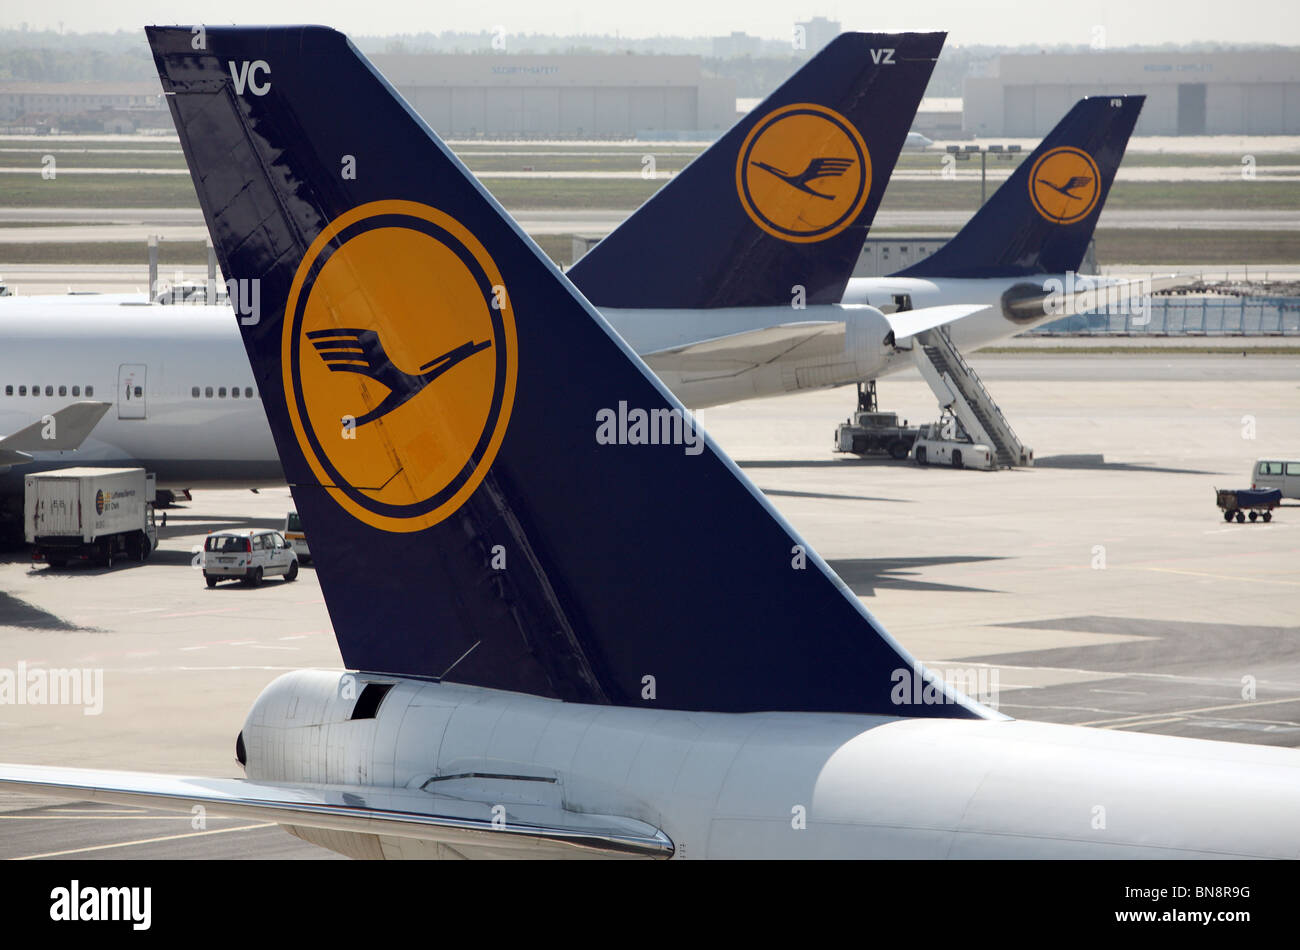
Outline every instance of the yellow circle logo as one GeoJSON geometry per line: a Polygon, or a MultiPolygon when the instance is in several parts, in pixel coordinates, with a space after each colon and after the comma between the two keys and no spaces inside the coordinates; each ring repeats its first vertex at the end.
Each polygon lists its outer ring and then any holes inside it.
{"type": "Polygon", "coordinates": [[[860,214],[871,188],[871,161],[861,135],[847,119],[830,109],[814,104],[798,103],[775,110],[756,123],[740,148],[736,168],[736,182],[739,199],[748,216],[765,232],[782,240],[804,243],[822,241],[840,233],[860,214]]]}
{"type": "Polygon", "coordinates": [[[1058,147],[1047,152],[1032,166],[1029,183],[1030,197],[1038,213],[1051,222],[1059,224],[1072,224],[1086,217],[1096,205],[1100,192],[1099,171],[1093,158],[1081,149],[1070,147],[1058,147]]]}
{"type": "Polygon", "coordinates": [[[293,430],[312,471],[341,507],[366,524],[391,532],[415,531],[437,524],[459,508],[486,475],[504,437],[515,393],[517,360],[514,318],[501,275],[486,250],[464,226],[446,214],[417,202],[390,200],[361,205],[337,217],[312,243],[298,269],[288,297],[282,331],[284,389],[293,430]]]}

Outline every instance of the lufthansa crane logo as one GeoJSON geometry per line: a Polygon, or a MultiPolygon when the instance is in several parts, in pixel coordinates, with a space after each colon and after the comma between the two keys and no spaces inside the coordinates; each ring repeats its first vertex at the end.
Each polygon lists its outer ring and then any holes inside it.
{"type": "Polygon", "coordinates": [[[102,489],[97,491],[95,501],[96,511],[98,515],[102,515],[104,511],[105,505],[104,493],[102,489]]]}
{"type": "Polygon", "coordinates": [[[1048,221],[1058,224],[1072,224],[1085,218],[1096,206],[1100,192],[1099,171],[1093,158],[1082,150],[1072,147],[1059,147],[1050,150],[1037,160],[1031,170],[1029,178],[1030,197],[1036,210],[1048,221]]]}
{"type": "Polygon", "coordinates": [[[515,392],[517,361],[514,317],[504,283],[492,258],[472,233],[449,215],[417,202],[389,200],[359,206],[331,221],[312,244],[298,268],[287,302],[282,333],[284,388],[294,434],[313,473],[341,507],[368,525],[391,532],[415,531],[437,524],[459,508],[487,474],[505,434],[515,392]]]}
{"type": "Polygon", "coordinates": [[[750,218],[765,232],[786,241],[808,243],[825,240],[840,233],[856,219],[865,204],[871,188],[871,160],[860,133],[847,119],[827,107],[799,102],[776,110],[761,118],[750,131],[739,152],[736,168],[737,190],[742,206],[750,218]]]}

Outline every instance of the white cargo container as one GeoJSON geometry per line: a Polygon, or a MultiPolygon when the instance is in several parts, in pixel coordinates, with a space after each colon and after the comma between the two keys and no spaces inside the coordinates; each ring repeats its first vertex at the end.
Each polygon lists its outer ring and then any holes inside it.
{"type": "Polygon", "coordinates": [[[33,559],[45,561],[58,568],[73,560],[90,560],[110,566],[116,557],[144,561],[156,546],[157,536],[154,519],[155,477],[138,468],[87,468],[81,467],[35,473],[25,476],[25,540],[34,546],[33,559]]]}

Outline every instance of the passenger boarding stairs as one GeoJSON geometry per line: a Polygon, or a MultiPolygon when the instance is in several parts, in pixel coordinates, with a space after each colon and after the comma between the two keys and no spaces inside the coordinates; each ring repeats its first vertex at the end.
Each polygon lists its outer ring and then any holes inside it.
{"type": "Polygon", "coordinates": [[[1020,440],[978,376],[953,345],[946,329],[941,327],[917,333],[912,353],[921,373],[936,395],[942,408],[951,408],[961,425],[975,442],[982,442],[993,449],[1000,467],[1033,466],[1033,453],[1020,440]]]}

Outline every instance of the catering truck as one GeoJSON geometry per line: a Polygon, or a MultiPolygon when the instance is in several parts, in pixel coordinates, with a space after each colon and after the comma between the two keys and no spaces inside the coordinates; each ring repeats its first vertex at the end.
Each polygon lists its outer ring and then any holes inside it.
{"type": "Polygon", "coordinates": [[[45,561],[57,569],[75,560],[86,560],[110,567],[116,558],[144,561],[156,546],[157,534],[154,517],[155,476],[137,468],[100,468],[78,467],[35,473],[25,476],[25,540],[33,546],[33,560],[45,561]]]}

